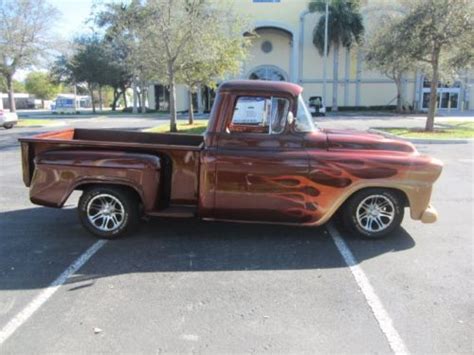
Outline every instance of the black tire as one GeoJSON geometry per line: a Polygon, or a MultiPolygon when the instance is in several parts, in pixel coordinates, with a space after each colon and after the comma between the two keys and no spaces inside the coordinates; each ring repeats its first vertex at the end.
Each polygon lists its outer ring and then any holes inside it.
{"type": "Polygon", "coordinates": [[[119,187],[99,186],[95,186],[84,191],[79,200],[78,211],[80,222],[87,230],[96,236],[105,239],[116,239],[134,230],[138,224],[139,220],[139,202],[136,196],[126,189],[119,187]],[[105,212],[94,206],[100,206],[105,209],[112,209],[105,212]],[[95,217],[100,214],[104,217],[95,217]],[[95,222],[91,220],[95,218],[95,222]]]}
{"type": "Polygon", "coordinates": [[[370,189],[365,189],[355,193],[344,205],[342,211],[342,221],[349,232],[359,237],[374,239],[381,238],[386,236],[399,228],[404,216],[404,205],[399,193],[392,190],[380,188],[372,188],[370,189]]]}
{"type": "Polygon", "coordinates": [[[13,128],[14,125],[12,124],[4,124],[4,128],[6,129],[10,129],[13,128]]]}

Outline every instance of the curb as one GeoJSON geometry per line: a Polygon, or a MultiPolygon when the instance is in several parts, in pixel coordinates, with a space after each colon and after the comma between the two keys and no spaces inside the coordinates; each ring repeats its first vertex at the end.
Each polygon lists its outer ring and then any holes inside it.
{"type": "Polygon", "coordinates": [[[469,143],[474,142],[474,139],[434,139],[412,138],[408,138],[397,136],[387,132],[381,130],[370,128],[368,132],[379,134],[391,139],[395,139],[408,141],[415,144],[465,144],[469,143]]]}

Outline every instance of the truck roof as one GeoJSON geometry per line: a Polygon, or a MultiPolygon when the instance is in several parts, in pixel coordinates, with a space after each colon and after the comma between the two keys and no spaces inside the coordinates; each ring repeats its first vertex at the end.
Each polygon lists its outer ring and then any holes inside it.
{"type": "Polygon", "coordinates": [[[301,86],[289,82],[277,81],[251,80],[231,80],[223,83],[219,86],[219,91],[234,91],[253,92],[257,91],[264,92],[283,92],[295,96],[299,95],[303,90],[301,86]]]}

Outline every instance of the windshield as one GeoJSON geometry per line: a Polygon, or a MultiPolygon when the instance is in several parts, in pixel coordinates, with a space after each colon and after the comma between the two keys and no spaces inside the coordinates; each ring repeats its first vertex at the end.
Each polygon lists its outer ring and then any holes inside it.
{"type": "Polygon", "coordinates": [[[298,97],[298,105],[297,112],[295,120],[295,128],[297,132],[314,132],[317,128],[314,123],[311,114],[307,108],[302,96],[300,94],[298,97]]]}

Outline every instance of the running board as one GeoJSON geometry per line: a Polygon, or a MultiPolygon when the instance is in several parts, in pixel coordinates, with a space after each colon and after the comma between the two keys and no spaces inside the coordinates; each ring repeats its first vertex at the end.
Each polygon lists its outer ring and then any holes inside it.
{"type": "Polygon", "coordinates": [[[196,216],[196,207],[192,206],[182,206],[176,205],[178,206],[171,206],[162,210],[148,212],[147,215],[153,216],[164,217],[188,218],[191,218],[196,216]]]}

